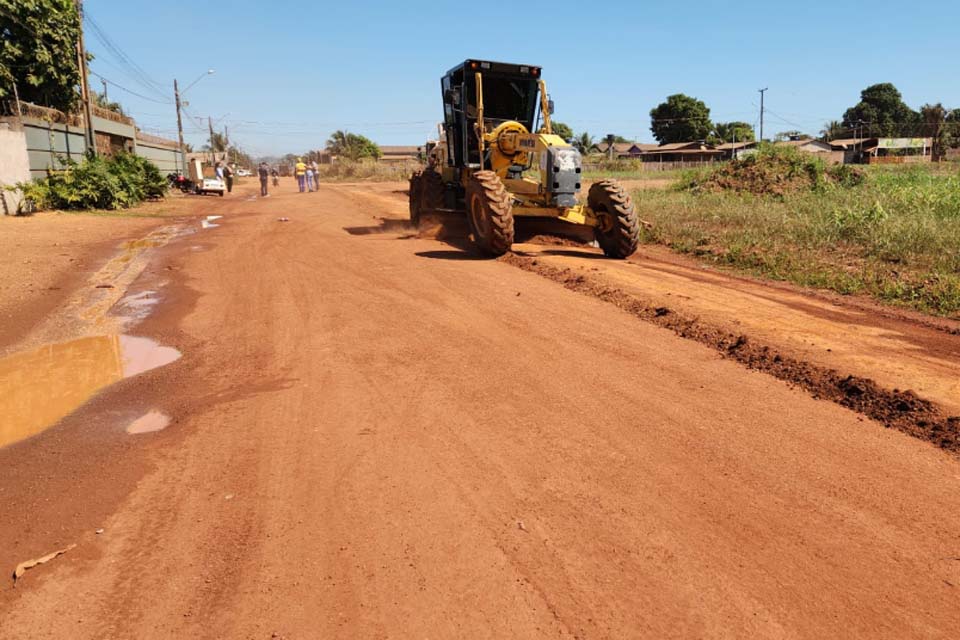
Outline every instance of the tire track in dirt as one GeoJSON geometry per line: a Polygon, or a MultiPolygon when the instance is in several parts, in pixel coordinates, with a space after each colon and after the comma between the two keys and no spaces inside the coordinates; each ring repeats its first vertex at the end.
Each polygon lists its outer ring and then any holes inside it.
{"type": "Polygon", "coordinates": [[[511,253],[501,257],[500,261],[547,278],[573,291],[591,296],[612,304],[638,318],[670,330],[680,337],[693,340],[716,350],[721,356],[735,360],[751,369],[761,371],[804,389],[817,399],[828,400],[870,418],[889,428],[893,428],[955,454],[960,453],[960,416],[949,416],[940,407],[909,390],[885,389],[871,379],[850,375],[780,353],[776,348],[756,342],[745,335],[731,332],[664,306],[655,305],[634,295],[568,268],[559,268],[543,264],[539,260],[511,253]]]}

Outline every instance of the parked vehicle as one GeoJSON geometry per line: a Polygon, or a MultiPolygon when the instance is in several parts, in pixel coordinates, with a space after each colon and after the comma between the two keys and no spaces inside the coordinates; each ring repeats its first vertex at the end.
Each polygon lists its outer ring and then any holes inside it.
{"type": "Polygon", "coordinates": [[[204,177],[196,186],[196,193],[202,195],[210,193],[214,193],[223,197],[226,191],[226,187],[224,181],[215,177],[204,177]]]}
{"type": "Polygon", "coordinates": [[[251,171],[249,169],[241,168],[236,171],[236,175],[239,177],[248,177],[253,175],[251,171]]]}

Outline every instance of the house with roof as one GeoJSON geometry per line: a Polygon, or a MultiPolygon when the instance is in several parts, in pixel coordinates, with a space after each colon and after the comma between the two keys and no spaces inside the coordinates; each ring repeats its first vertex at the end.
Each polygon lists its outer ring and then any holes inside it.
{"type": "Polygon", "coordinates": [[[857,138],[833,140],[828,143],[834,151],[841,151],[843,155],[843,162],[847,164],[853,163],[874,164],[902,164],[932,162],[933,138],[880,138],[857,138]]]}
{"type": "Polygon", "coordinates": [[[409,145],[405,146],[400,146],[380,145],[381,156],[379,160],[382,162],[402,162],[417,161],[420,157],[423,151],[422,147],[409,145]]]}
{"type": "Polygon", "coordinates": [[[836,164],[841,164],[845,163],[845,154],[843,150],[838,150],[830,143],[823,142],[812,138],[794,138],[787,140],[783,140],[774,142],[774,146],[781,147],[791,147],[805,153],[816,154],[829,163],[836,164]]]}
{"type": "Polygon", "coordinates": [[[641,157],[644,162],[671,163],[702,163],[719,161],[723,159],[727,152],[717,148],[703,141],[694,141],[663,144],[643,153],[641,157]]]}
{"type": "Polygon", "coordinates": [[[739,142],[735,142],[723,143],[715,146],[715,148],[724,152],[723,158],[729,160],[737,159],[756,152],[758,142],[753,141],[743,141],[739,142]]]}

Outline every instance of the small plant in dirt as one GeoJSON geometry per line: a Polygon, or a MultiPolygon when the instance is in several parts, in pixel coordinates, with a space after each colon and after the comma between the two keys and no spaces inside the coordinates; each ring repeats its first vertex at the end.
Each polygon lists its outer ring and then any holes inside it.
{"type": "Polygon", "coordinates": [[[802,191],[820,190],[833,186],[852,187],[863,183],[865,173],[861,170],[847,165],[829,166],[821,159],[812,154],[802,152],[796,149],[765,145],[756,152],[720,166],[694,173],[681,183],[681,188],[697,192],[733,192],[782,197],[787,194],[802,191]]]}
{"type": "Polygon", "coordinates": [[[64,210],[91,209],[106,209],[113,210],[131,207],[145,200],[164,197],[167,187],[166,180],[156,166],[148,160],[133,154],[121,153],[108,157],[88,158],[79,163],[68,159],[60,159],[66,169],[48,172],[47,177],[36,181],[17,184],[15,188],[21,190],[28,205],[33,210],[55,209],[64,210]]]}

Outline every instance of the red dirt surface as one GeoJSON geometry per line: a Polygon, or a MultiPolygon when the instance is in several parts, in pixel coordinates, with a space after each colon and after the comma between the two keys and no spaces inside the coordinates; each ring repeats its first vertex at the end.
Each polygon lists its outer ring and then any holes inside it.
{"type": "MultiPolygon", "coordinates": [[[[132,331],[183,351],[178,362],[116,384],[49,431],[0,451],[0,565],[9,567],[74,543],[79,546],[0,591],[0,636],[12,638],[643,637],[953,637],[960,626],[960,461],[951,454],[720,354],[717,350],[536,273],[412,233],[400,223],[405,205],[396,185],[324,186],[317,194],[296,194],[286,182],[272,199],[249,201],[242,196],[204,201],[202,213],[223,214],[220,225],[157,250],[135,287],[165,286],[159,310],[132,331]],[[133,437],[123,431],[132,420],[155,408],[174,418],[165,430],[133,437]]],[[[573,252],[526,258],[562,262],[623,291],[625,274],[640,289],[658,268],[672,291],[650,289],[649,296],[715,294],[765,295],[779,306],[784,291],[755,283],[678,280],[677,269],[654,262],[597,261],[588,249],[526,245],[518,250],[573,252]]],[[[958,358],[926,331],[951,341],[957,337],[899,317],[891,344],[926,342],[934,379],[958,358]]],[[[785,353],[805,361],[790,329],[756,319],[740,332],[750,340],[779,341],[785,353]]],[[[849,374],[868,357],[854,333],[837,370],[849,374]]],[[[832,343],[844,342],[827,329],[856,310],[839,306],[834,317],[815,314],[832,343]]],[[[899,375],[909,382],[924,360],[915,357],[899,375]]],[[[810,312],[789,291],[795,313],[810,312]]],[[[721,322],[722,309],[700,319],[721,322]]]]}

